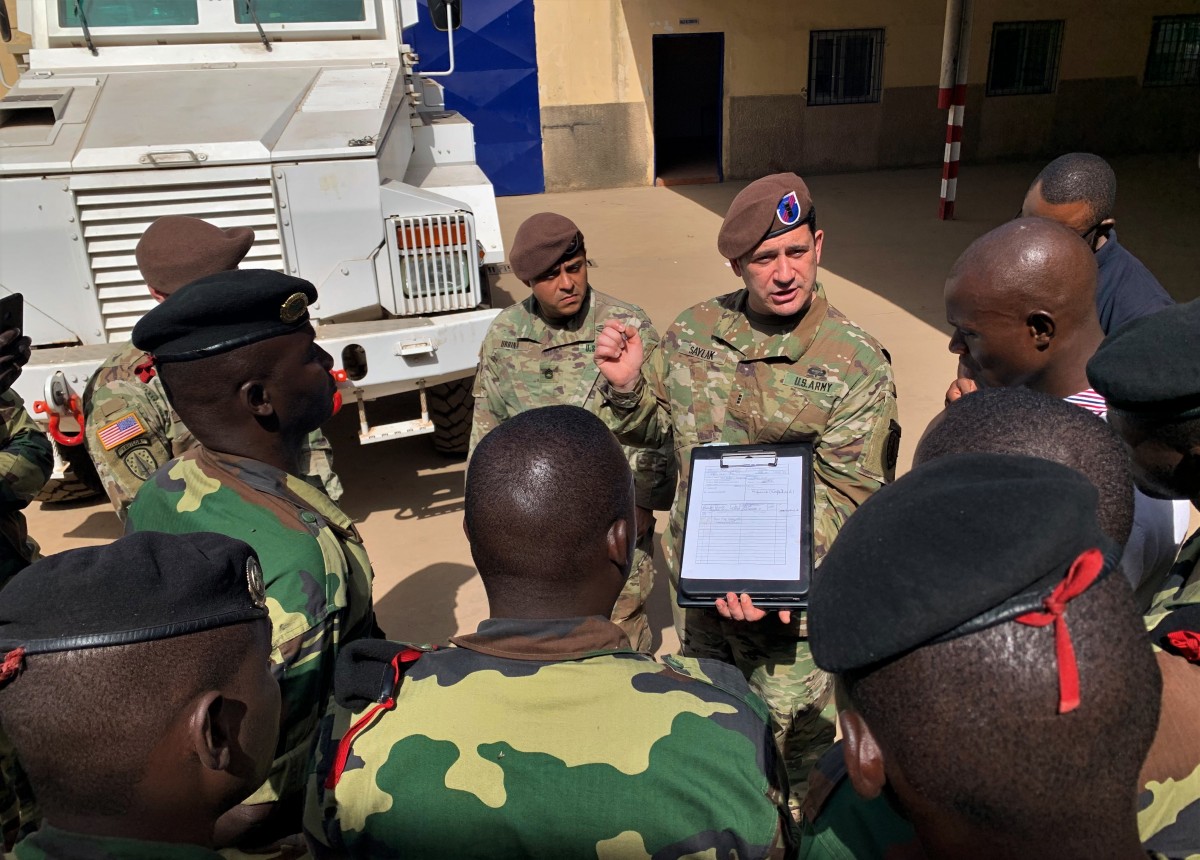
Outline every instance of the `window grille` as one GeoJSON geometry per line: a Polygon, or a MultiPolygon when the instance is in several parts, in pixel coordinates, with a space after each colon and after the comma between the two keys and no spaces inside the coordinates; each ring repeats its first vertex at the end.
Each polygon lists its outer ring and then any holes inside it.
{"type": "Polygon", "coordinates": [[[1183,86],[1200,84],[1200,15],[1155,17],[1143,82],[1145,86],[1183,86]]]}
{"type": "Polygon", "coordinates": [[[881,97],[882,61],[884,41],[884,29],[866,29],[812,31],[810,37],[808,105],[826,105],[879,102],[881,97]]]}
{"type": "Polygon", "coordinates": [[[997,22],[993,26],[986,95],[991,96],[1053,93],[1056,87],[1064,21],[1058,20],[1043,21],[997,22]]]}

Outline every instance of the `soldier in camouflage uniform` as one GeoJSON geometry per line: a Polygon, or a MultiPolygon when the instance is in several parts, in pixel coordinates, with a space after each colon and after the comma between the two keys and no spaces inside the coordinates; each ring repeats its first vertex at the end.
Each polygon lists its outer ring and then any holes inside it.
{"type": "MultiPolygon", "coordinates": [[[[1119,571],[1121,547],[1100,530],[1097,489],[1085,476],[1061,464],[1025,455],[954,453],[916,467],[861,507],[843,528],[810,592],[810,631],[814,660],[838,677],[846,771],[856,792],[870,801],[887,792],[908,815],[923,852],[932,860],[970,858],[1144,858],[1135,811],[1139,772],[1159,725],[1160,675],[1126,581],[1119,571]]],[[[887,805],[878,803],[856,822],[861,826],[887,805]]]]}
{"type": "MultiPolygon", "coordinates": [[[[19,375],[30,354],[30,339],[14,329],[0,333],[0,421],[3,425],[0,447],[0,544],[0,588],[38,557],[38,546],[28,534],[26,521],[22,511],[38,493],[50,477],[53,455],[49,440],[25,409],[23,401],[10,387],[19,375]]],[[[40,812],[8,738],[0,730],[0,841],[7,845],[17,837],[35,828],[40,818],[40,812]]]]}
{"type": "MultiPolygon", "coordinates": [[[[1090,383],[1109,402],[1108,420],[1130,447],[1135,480],[1147,492],[1162,498],[1187,499],[1200,509],[1200,300],[1162,310],[1121,327],[1104,342],[1086,367],[1090,383]]],[[[1158,734],[1142,770],[1143,790],[1139,799],[1139,828],[1147,846],[1180,857],[1200,857],[1200,732],[1197,728],[1200,711],[1200,536],[1200,532],[1187,539],[1145,619],[1163,677],[1162,715],[1158,734]]]]}
{"type": "MultiPolygon", "coordinates": [[[[283,723],[268,781],[235,812],[250,821],[267,816],[269,836],[298,832],[304,777],[312,738],[329,695],[334,661],[342,644],[374,632],[370,562],[352,520],[326,496],[297,475],[302,440],[331,415],[334,391],[330,356],[316,344],[306,309],[317,293],[309,282],[264,270],[239,270],[214,275],[192,283],[143,318],[134,330],[134,343],[155,355],[156,367],[200,444],[166,464],[143,486],[128,513],[127,530],[177,533],[215,531],[247,541],[261,557],[274,633],[272,658],[283,694],[283,723]]],[[[231,820],[229,839],[245,844],[231,820]]]]}
{"type": "Polygon", "coordinates": [[[608,615],[632,564],[635,492],[622,450],[598,419],[576,406],[554,406],[527,411],[505,422],[480,442],[467,477],[465,519],[473,556],[488,594],[491,618],[444,650],[382,642],[359,642],[342,652],[335,682],[338,703],[322,728],[317,766],[310,781],[305,825],[316,856],[362,858],[611,858],[615,860],[698,857],[720,860],[794,857],[785,781],[764,708],[736,669],[720,662],[678,657],[661,664],[634,649],[608,615]]]}
{"type": "MultiPolygon", "coordinates": [[[[472,451],[485,434],[506,419],[532,408],[561,404],[581,406],[596,414],[604,404],[598,392],[599,371],[593,360],[596,332],[611,318],[637,327],[650,355],[659,337],[644,310],[599,292],[589,285],[583,235],[571,220],[553,213],[540,213],[526,220],[517,231],[510,257],[513,273],[533,290],[533,296],[504,310],[493,322],[482,344],[474,394],[475,402],[470,447],[472,451]]],[[[650,449],[628,446],[624,448],[638,483],[638,537],[634,568],[614,608],[611,619],[623,629],[636,649],[649,652],[653,641],[644,607],[653,586],[654,510],[668,510],[674,494],[673,457],[669,448],[650,449]]]]}
{"type": "MultiPolygon", "coordinates": [[[[893,476],[900,434],[891,364],[879,343],[830,305],[816,277],[823,237],[807,187],[795,174],[778,174],[751,183],[732,202],[718,238],[718,248],[747,288],[700,304],[680,314],[648,361],[648,374],[639,373],[644,350],[637,333],[614,322],[597,339],[596,359],[609,384],[601,387],[619,437],[656,445],[673,436],[680,479],[663,547],[673,582],[677,581],[691,451],[697,445],[815,442],[815,558],[819,564],[849,514],[893,476]]],[[[811,662],[803,614],[775,613],[755,624],[744,624],[711,610],[675,610],[683,654],[723,659],[736,664],[769,706],[787,765],[794,799],[803,796],[807,773],[833,736],[829,679],[811,662]]],[[[727,616],[761,618],[759,611],[718,601],[718,609],[727,616]]]]}
{"type": "MultiPolygon", "coordinates": [[[[196,441],[169,402],[150,356],[131,344],[104,362],[92,377],[84,391],[85,445],[112,504],[122,519],[142,483],[164,463],[194,447],[196,441]]],[[[182,286],[207,275],[236,268],[252,247],[254,232],[249,228],[222,229],[202,220],[185,216],[165,216],[153,222],[136,245],[135,258],[152,297],[160,303],[182,286]]],[[[314,430],[305,446],[301,474],[336,502],[343,490],[332,468],[332,448],[322,433],[314,430]]]]}
{"type": "Polygon", "coordinates": [[[44,827],[16,844],[15,860],[203,860],[222,856],[209,849],[218,817],[257,787],[269,767],[278,729],[279,687],[269,669],[270,629],[260,567],[250,546],[215,533],[177,537],[143,532],[106,545],[69,551],[35,562],[0,592],[0,720],[16,745],[47,815],[44,827]]]}

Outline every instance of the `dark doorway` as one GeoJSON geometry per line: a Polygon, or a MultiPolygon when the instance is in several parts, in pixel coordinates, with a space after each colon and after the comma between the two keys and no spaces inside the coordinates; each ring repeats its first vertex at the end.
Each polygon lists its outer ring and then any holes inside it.
{"type": "Polygon", "coordinates": [[[723,80],[723,33],[704,33],[681,35],[654,35],[653,40],[654,130],[656,184],[665,185],[717,182],[721,180],[721,156],[723,80]]]}

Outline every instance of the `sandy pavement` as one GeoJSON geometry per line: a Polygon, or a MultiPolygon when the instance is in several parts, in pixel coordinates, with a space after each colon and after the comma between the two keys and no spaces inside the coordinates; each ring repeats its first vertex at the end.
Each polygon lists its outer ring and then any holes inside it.
{"type": "MultiPolygon", "coordinates": [[[[977,236],[1014,215],[1040,163],[963,167],[956,222],[937,222],[938,168],[817,176],[809,181],[826,237],[820,278],[833,304],[879,339],[893,355],[904,435],[899,470],[906,470],[923,427],[938,410],[954,370],[942,305],[943,278],[956,257],[977,236]]],[[[376,571],[376,600],[380,624],[393,639],[440,642],[459,631],[471,631],[486,614],[486,602],[462,531],[463,465],[436,455],[425,437],[358,446],[356,416],[348,411],[326,428],[336,450],[336,468],[347,490],[341,504],[358,522],[376,571]]],[[[506,244],[525,216],[552,209],[574,218],[587,238],[593,286],[642,305],[661,330],[686,306],[739,287],[714,245],[725,206],[745,183],[719,185],[621,189],[501,198],[499,208],[506,244]]],[[[1133,157],[1113,160],[1120,183],[1117,214],[1121,241],[1142,259],[1179,301],[1200,297],[1200,178],[1194,154],[1133,157]]],[[[32,505],[27,512],[31,531],[46,553],[109,540],[119,535],[120,525],[106,502],[68,507],[32,505]]],[[[651,600],[651,616],[660,652],[677,648],[666,597],[665,572],[660,569],[659,584],[651,600]]],[[[501,277],[498,290],[512,300],[526,297],[527,289],[510,274],[501,277]]],[[[371,415],[372,422],[388,420],[387,409],[371,415]]]]}

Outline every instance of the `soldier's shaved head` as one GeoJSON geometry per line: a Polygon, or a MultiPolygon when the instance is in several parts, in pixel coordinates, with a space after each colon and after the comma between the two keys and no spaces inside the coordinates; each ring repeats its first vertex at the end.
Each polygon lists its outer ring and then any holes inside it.
{"type": "Polygon", "coordinates": [[[583,614],[608,614],[630,568],[634,538],[634,499],[631,473],[620,445],[600,420],[579,406],[552,406],[527,411],[508,420],[487,434],[476,447],[466,478],[465,521],[473,557],[487,591],[493,615],[517,615],[525,617],[559,617],[583,614]]]}
{"type": "Polygon", "coordinates": [[[1077,235],[1058,223],[1041,218],[1021,218],[995,228],[971,244],[951,269],[944,291],[948,322],[954,327],[950,348],[985,387],[1026,386],[1058,396],[1067,396],[1088,388],[1084,366],[1103,338],[1095,305],[1097,267],[1093,254],[1077,235]]]}

